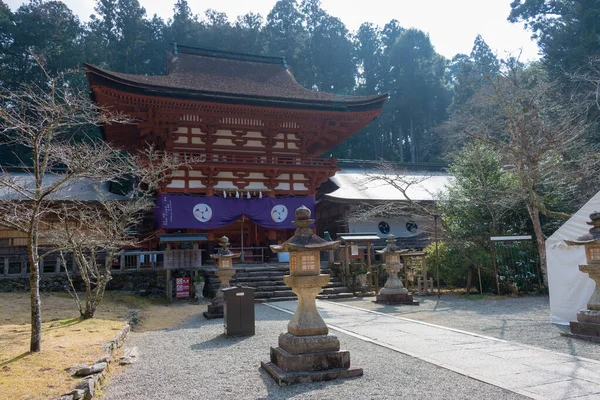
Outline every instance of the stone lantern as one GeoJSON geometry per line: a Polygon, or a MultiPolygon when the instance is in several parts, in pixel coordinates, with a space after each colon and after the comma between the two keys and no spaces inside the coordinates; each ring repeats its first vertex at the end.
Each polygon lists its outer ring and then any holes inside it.
{"type": "Polygon", "coordinates": [[[385,268],[388,273],[388,278],[384,286],[376,297],[376,303],[396,304],[419,305],[419,302],[414,300],[402,283],[398,276],[398,272],[404,268],[404,266],[401,261],[401,253],[405,252],[396,246],[394,235],[390,234],[387,240],[387,246],[383,249],[376,252],[385,256],[385,268]]]}
{"type": "Polygon", "coordinates": [[[281,245],[271,245],[273,252],[290,252],[290,274],[283,277],[284,281],[298,297],[298,305],[295,313],[288,324],[288,331],[281,334],[278,340],[279,346],[270,350],[270,362],[261,363],[261,367],[269,373],[280,385],[302,382],[320,381],[359,376],[363,374],[362,369],[350,366],[350,356],[348,351],[340,351],[340,344],[337,337],[330,335],[327,327],[316,307],[316,297],[320,292],[322,287],[328,284],[330,279],[329,274],[320,274],[320,252],[339,248],[340,241],[327,241],[315,235],[309,226],[315,222],[310,217],[311,211],[303,206],[295,211],[296,220],[292,223],[297,226],[294,236],[281,245]]]}
{"type": "Polygon", "coordinates": [[[570,321],[570,333],[564,334],[565,335],[593,341],[600,342],[600,212],[595,212],[590,215],[591,222],[586,222],[593,227],[589,229],[589,233],[573,241],[565,241],[570,245],[583,245],[585,249],[587,265],[579,265],[579,271],[589,274],[589,276],[595,283],[595,289],[587,303],[587,309],[579,311],[577,315],[577,321],[570,321]]]}
{"type": "Polygon", "coordinates": [[[230,280],[235,274],[235,270],[232,262],[233,258],[237,258],[241,255],[233,253],[229,248],[230,245],[229,240],[225,235],[220,240],[219,244],[220,248],[217,254],[211,254],[211,258],[215,259],[217,263],[217,269],[216,274],[220,281],[220,286],[213,300],[208,306],[208,311],[203,313],[207,319],[223,318],[224,301],[222,289],[230,287],[230,280]]]}

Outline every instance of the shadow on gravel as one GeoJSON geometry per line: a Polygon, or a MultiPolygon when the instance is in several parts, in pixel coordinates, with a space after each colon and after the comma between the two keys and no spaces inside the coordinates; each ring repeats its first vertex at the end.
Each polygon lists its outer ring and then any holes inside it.
{"type": "Polygon", "coordinates": [[[256,400],[287,399],[317,390],[322,390],[342,385],[346,382],[359,379],[362,377],[351,378],[338,380],[334,380],[322,382],[304,383],[286,386],[279,386],[272,377],[261,368],[257,368],[268,394],[266,397],[260,397],[256,400]]]}
{"type": "Polygon", "coordinates": [[[191,345],[190,349],[194,351],[200,351],[204,350],[213,349],[226,348],[235,345],[248,339],[252,339],[252,336],[244,337],[227,337],[223,334],[216,336],[209,340],[199,343],[191,345]]]}

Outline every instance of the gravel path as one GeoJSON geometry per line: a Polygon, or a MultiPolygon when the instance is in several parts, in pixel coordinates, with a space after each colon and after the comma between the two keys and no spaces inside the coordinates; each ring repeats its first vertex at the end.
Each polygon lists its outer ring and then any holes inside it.
{"type": "Polygon", "coordinates": [[[600,361],[600,344],[561,336],[560,332],[569,332],[569,327],[551,324],[548,296],[531,296],[514,298],[496,297],[492,296],[481,299],[474,300],[454,295],[442,295],[439,301],[435,295],[414,297],[420,301],[420,306],[392,306],[373,303],[373,297],[347,299],[335,301],[353,306],[395,315],[506,340],[543,348],[576,356],[584,357],[600,361]]]}
{"type": "MultiPolygon", "coordinates": [[[[468,399],[525,399],[520,395],[489,385],[411,357],[335,332],[344,349],[350,350],[353,364],[364,369],[364,377],[319,383],[280,387],[264,372],[259,368],[260,362],[268,360],[270,346],[276,345],[278,335],[286,329],[290,315],[262,305],[256,305],[256,335],[248,338],[224,338],[222,320],[206,320],[199,314],[178,328],[169,330],[130,334],[127,345],[139,347],[140,362],[124,368],[124,373],[111,378],[106,393],[106,399],[211,399],[216,397],[226,399],[468,399]]],[[[200,313],[207,306],[199,306],[200,313]]]]}

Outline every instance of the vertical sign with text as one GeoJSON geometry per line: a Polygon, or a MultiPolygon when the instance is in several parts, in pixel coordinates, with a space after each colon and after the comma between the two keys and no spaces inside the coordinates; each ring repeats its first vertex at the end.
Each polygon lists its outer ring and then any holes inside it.
{"type": "Polygon", "coordinates": [[[176,298],[183,298],[190,297],[190,278],[188,277],[186,278],[176,278],[176,298]]]}

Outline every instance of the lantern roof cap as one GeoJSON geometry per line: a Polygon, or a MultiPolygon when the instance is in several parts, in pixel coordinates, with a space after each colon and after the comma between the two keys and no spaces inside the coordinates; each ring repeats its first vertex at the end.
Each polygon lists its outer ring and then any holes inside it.
{"type": "Polygon", "coordinates": [[[591,221],[586,221],[587,224],[592,226],[589,230],[589,232],[581,236],[574,240],[564,240],[569,245],[582,245],[596,243],[600,243],[600,212],[594,211],[589,216],[591,221]]]}
{"type": "Polygon", "coordinates": [[[313,233],[312,229],[308,227],[316,221],[314,219],[310,219],[311,212],[306,206],[301,206],[295,211],[296,220],[291,222],[298,227],[293,236],[281,245],[270,245],[271,249],[276,253],[281,252],[295,252],[318,251],[332,250],[338,248],[341,242],[337,241],[328,241],[313,233]]]}
{"type": "Polygon", "coordinates": [[[219,244],[220,248],[216,254],[212,254],[209,256],[213,259],[226,258],[236,258],[240,256],[240,254],[238,253],[233,253],[229,248],[230,245],[229,240],[227,236],[224,236],[220,239],[219,244]]]}
{"type": "Polygon", "coordinates": [[[396,244],[395,237],[393,234],[389,234],[387,239],[386,242],[387,243],[386,247],[381,250],[376,250],[376,253],[381,254],[385,254],[392,253],[397,254],[404,253],[410,251],[407,249],[400,249],[396,244]]]}

